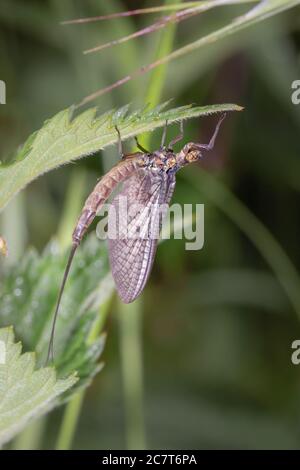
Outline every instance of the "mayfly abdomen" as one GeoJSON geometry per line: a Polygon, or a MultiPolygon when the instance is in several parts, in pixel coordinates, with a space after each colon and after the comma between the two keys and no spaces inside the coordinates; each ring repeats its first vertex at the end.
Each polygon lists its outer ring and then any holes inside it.
{"type": "Polygon", "coordinates": [[[89,226],[93,221],[96,215],[118,184],[127,179],[138,169],[138,159],[123,159],[119,164],[114,167],[99,181],[90,195],[87,199],[84,206],[73,233],[72,238],[74,244],[79,245],[83,237],[89,226]]]}

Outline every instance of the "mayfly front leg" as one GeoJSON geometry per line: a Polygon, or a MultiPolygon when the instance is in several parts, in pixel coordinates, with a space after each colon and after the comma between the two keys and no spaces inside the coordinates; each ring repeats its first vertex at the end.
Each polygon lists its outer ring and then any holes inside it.
{"type": "Polygon", "coordinates": [[[215,129],[213,134],[208,144],[204,144],[191,142],[186,144],[178,155],[178,161],[186,161],[187,163],[195,161],[202,157],[201,149],[208,151],[212,150],[214,147],[215,141],[219,131],[221,125],[226,116],[226,113],[223,113],[218,122],[215,129]]]}
{"type": "Polygon", "coordinates": [[[205,150],[212,150],[214,147],[215,141],[219,131],[221,125],[226,116],[226,113],[223,113],[220,118],[218,122],[212,137],[211,138],[209,143],[207,144],[197,144],[199,147],[204,149],[205,150]]]}
{"type": "Polygon", "coordinates": [[[180,124],[180,129],[179,133],[174,139],[170,141],[168,148],[171,149],[172,149],[175,144],[182,140],[184,136],[183,121],[181,121],[180,124]]]}
{"type": "MultiPolygon", "coordinates": [[[[183,126],[183,121],[180,122],[180,127],[179,134],[173,139],[172,139],[167,147],[168,147],[168,149],[172,150],[174,145],[183,139],[184,135],[183,126]]],[[[166,136],[167,136],[168,120],[166,120],[162,136],[161,144],[160,148],[161,150],[165,148],[166,136]]]]}

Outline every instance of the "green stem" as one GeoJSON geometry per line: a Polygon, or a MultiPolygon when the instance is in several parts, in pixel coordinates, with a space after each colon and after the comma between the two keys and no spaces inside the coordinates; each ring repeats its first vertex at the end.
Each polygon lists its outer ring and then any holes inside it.
{"type": "Polygon", "coordinates": [[[127,448],[132,449],[146,449],[146,442],[143,407],[143,375],[142,352],[141,326],[142,320],[142,301],[139,299],[131,304],[123,304],[120,300],[119,306],[120,349],[124,399],[125,403],[126,427],[126,432],[127,448]]]}
{"type": "Polygon", "coordinates": [[[42,438],[44,434],[47,418],[43,417],[33,422],[28,426],[27,426],[25,430],[19,434],[13,442],[11,448],[13,450],[37,450],[41,448],[41,444],[42,438]]]}
{"type": "MultiPolygon", "coordinates": [[[[67,450],[71,449],[72,444],[80,415],[86,390],[79,391],[67,405],[65,409],[56,445],[56,450],[67,450]]],[[[111,301],[111,297],[100,307],[99,314],[89,334],[87,341],[88,344],[92,344],[98,337],[103,328],[109,309],[111,301]]]]}
{"type": "Polygon", "coordinates": [[[56,446],[56,450],[70,450],[73,440],[77,426],[78,421],[81,410],[85,392],[79,392],[74,395],[72,399],[68,404],[65,409],[62,423],[60,429],[58,437],[56,446]]]}
{"type": "Polygon", "coordinates": [[[87,174],[86,170],[82,169],[74,168],[72,172],[65,199],[64,206],[62,213],[61,221],[58,228],[57,235],[58,240],[61,247],[65,248],[69,246],[72,240],[71,236],[83,202],[86,185],[87,174]]]}

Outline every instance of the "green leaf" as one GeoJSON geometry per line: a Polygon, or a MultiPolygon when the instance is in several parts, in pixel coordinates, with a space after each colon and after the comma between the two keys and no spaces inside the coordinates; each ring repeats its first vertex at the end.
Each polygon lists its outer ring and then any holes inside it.
{"type": "Polygon", "coordinates": [[[114,126],[117,125],[124,140],[144,132],[148,132],[163,126],[166,120],[170,123],[184,119],[202,116],[225,111],[238,111],[243,108],[233,104],[225,104],[200,107],[185,106],[164,111],[162,106],[148,110],[141,110],[127,115],[128,108],[124,107],[117,111],[113,110],[98,116],[96,108],[92,108],[71,119],[72,109],[63,110],[46,122],[42,128],[29,137],[23,147],[15,157],[13,162],[6,166],[2,165],[0,172],[0,211],[9,202],[11,198],[29,183],[42,174],[57,167],[75,160],[85,155],[89,155],[117,142],[117,134],[114,126]]]}
{"type": "MultiPolygon", "coordinates": [[[[102,366],[97,363],[104,346],[104,336],[90,342],[88,340],[89,334],[94,324],[98,319],[99,309],[111,294],[113,289],[113,284],[109,271],[106,246],[91,235],[82,245],[76,254],[62,300],[60,311],[57,322],[54,345],[55,365],[59,377],[64,377],[76,370],[79,378],[75,388],[86,386],[102,366]]],[[[20,264],[8,269],[5,273],[0,290],[0,326],[7,326],[14,325],[17,338],[22,341],[25,351],[36,351],[38,363],[42,365],[45,361],[55,306],[59,289],[66,263],[68,253],[62,254],[55,243],[51,243],[41,256],[33,250],[26,254],[20,264]]]]}
{"type": "Polygon", "coordinates": [[[58,379],[54,367],[48,367],[37,369],[35,355],[34,353],[21,353],[22,348],[20,343],[15,343],[13,329],[9,328],[0,328],[0,343],[2,351],[5,355],[0,363],[0,446],[9,440],[25,427],[29,421],[42,415],[51,409],[58,403],[60,396],[68,390],[76,383],[77,377],[73,374],[64,379],[58,379]]]}

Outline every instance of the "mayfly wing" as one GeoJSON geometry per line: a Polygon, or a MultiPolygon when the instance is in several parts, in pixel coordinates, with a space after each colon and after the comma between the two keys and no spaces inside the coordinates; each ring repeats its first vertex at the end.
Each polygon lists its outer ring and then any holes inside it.
{"type": "Polygon", "coordinates": [[[114,280],[120,297],[126,304],[135,300],[144,288],[152,268],[158,241],[162,220],[174,190],[175,184],[175,175],[165,173],[154,176],[148,169],[141,169],[124,183],[122,189],[112,202],[109,213],[109,227],[108,240],[110,264],[114,280]],[[115,225],[116,232],[112,233],[112,221],[115,225]]]}

